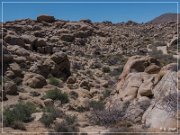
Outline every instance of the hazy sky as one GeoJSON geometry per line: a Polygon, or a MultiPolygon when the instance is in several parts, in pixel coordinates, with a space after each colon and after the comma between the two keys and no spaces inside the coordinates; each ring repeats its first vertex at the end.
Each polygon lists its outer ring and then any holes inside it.
{"type": "MultiPolygon", "coordinates": [[[[4,3],[3,6],[3,20],[6,21],[28,18],[36,19],[37,16],[42,14],[46,14],[56,16],[54,17],[58,19],[73,20],[78,20],[87,18],[92,20],[93,21],[97,22],[104,21],[108,20],[114,22],[119,22],[131,20],[138,22],[146,22],[164,13],[177,13],[177,5],[176,3],[52,3],[53,4],[47,3],[4,3]]],[[[150,0],[151,2],[155,1],[156,2],[175,2],[178,0],[150,0]]],[[[24,0],[4,0],[5,2],[10,1],[14,2],[16,1],[21,2],[24,0]]],[[[113,2],[109,0],[108,0],[98,0],[98,2],[113,2]]],[[[97,2],[97,0],[90,0],[86,1],[84,0],[83,2],[97,2]]],[[[41,1],[39,0],[39,2],[52,2],[52,0],[45,0],[41,1]]],[[[81,0],[71,0],[71,2],[81,2],[83,1],[81,0]]],[[[129,2],[136,2],[133,0],[125,0],[123,1],[129,2]]],[[[28,2],[33,2],[33,1],[37,2],[37,0],[28,0],[28,2]]],[[[68,0],[61,0],[61,2],[68,2],[68,0]]],[[[122,2],[122,1],[114,0],[112,1],[115,2],[122,2]]],[[[137,0],[135,1],[142,2],[143,0],[137,0]]],[[[58,0],[53,0],[53,2],[55,2],[58,0]]],[[[147,2],[147,0],[143,1],[147,2]]]]}

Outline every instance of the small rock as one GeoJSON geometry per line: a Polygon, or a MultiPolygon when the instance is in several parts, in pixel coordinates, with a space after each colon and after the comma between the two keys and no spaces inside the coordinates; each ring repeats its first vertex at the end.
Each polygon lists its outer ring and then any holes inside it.
{"type": "Polygon", "coordinates": [[[26,100],[30,98],[28,95],[23,93],[22,95],[22,92],[19,96],[19,100],[26,100]]]}
{"type": "Polygon", "coordinates": [[[38,113],[33,113],[32,116],[33,117],[35,118],[34,121],[39,121],[43,114],[43,112],[36,112],[38,113]]]}
{"type": "Polygon", "coordinates": [[[77,92],[75,91],[70,91],[69,94],[70,98],[77,99],[79,96],[77,92]]]}
{"type": "Polygon", "coordinates": [[[62,34],[60,38],[61,40],[69,42],[73,42],[74,40],[74,35],[70,34],[62,34]]]}
{"type": "Polygon", "coordinates": [[[22,76],[22,71],[20,67],[17,63],[11,63],[13,64],[9,64],[10,68],[14,73],[16,76],[22,76]]]}
{"type": "Polygon", "coordinates": [[[31,91],[30,94],[33,98],[34,97],[40,96],[40,93],[36,91],[31,91]]]}
{"type": "Polygon", "coordinates": [[[30,35],[22,35],[21,37],[24,41],[26,44],[30,44],[35,41],[36,38],[34,36],[30,35]]]}
{"type": "Polygon", "coordinates": [[[90,90],[91,87],[90,86],[89,82],[87,80],[84,80],[80,83],[80,87],[85,89],[90,90]]]}
{"type": "Polygon", "coordinates": [[[56,52],[58,53],[53,53],[55,54],[51,55],[51,59],[56,63],[60,63],[67,59],[67,55],[65,53],[61,52],[56,52]]]}
{"type": "Polygon", "coordinates": [[[102,85],[104,88],[108,88],[109,86],[108,82],[106,80],[102,85]]]}
{"type": "Polygon", "coordinates": [[[102,66],[102,71],[105,73],[109,73],[110,71],[110,67],[106,66],[104,66],[103,68],[102,66]]]}
{"type": "Polygon", "coordinates": [[[4,85],[6,94],[12,95],[16,95],[18,90],[16,84],[14,82],[10,81],[6,82],[4,85]]]}
{"type": "Polygon", "coordinates": [[[67,79],[67,84],[72,84],[76,83],[76,78],[72,76],[67,79]]]}
{"type": "Polygon", "coordinates": [[[5,41],[11,45],[15,45],[24,46],[25,44],[23,40],[19,37],[15,35],[7,35],[4,39],[5,41]]]}
{"type": "Polygon", "coordinates": [[[54,103],[52,99],[45,99],[44,102],[45,106],[53,106],[54,103]]]}
{"type": "Polygon", "coordinates": [[[54,106],[57,107],[61,107],[62,105],[61,101],[59,100],[55,100],[54,102],[54,106]]]}
{"type": "Polygon", "coordinates": [[[157,74],[159,72],[161,68],[158,66],[154,64],[149,65],[151,66],[146,67],[144,72],[151,74],[157,74]]]}

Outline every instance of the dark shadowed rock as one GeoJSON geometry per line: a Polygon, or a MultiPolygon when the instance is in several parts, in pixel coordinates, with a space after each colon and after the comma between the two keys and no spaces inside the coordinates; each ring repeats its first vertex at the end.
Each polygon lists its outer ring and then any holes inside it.
{"type": "Polygon", "coordinates": [[[17,93],[17,87],[15,83],[11,81],[9,81],[5,83],[4,86],[6,94],[12,95],[16,95],[17,93]]]}
{"type": "Polygon", "coordinates": [[[55,20],[54,16],[45,15],[41,15],[37,17],[37,21],[40,22],[46,22],[51,23],[55,21],[55,20]]]}
{"type": "Polygon", "coordinates": [[[72,34],[62,34],[60,38],[61,40],[69,42],[73,42],[74,40],[74,35],[72,34]]]}
{"type": "Polygon", "coordinates": [[[15,45],[24,46],[25,44],[23,40],[19,37],[15,35],[7,35],[4,39],[5,41],[11,45],[15,45]]]}
{"type": "Polygon", "coordinates": [[[48,75],[52,75],[56,77],[61,77],[65,79],[67,79],[70,75],[71,74],[70,71],[70,63],[68,58],[66,54],[62,52],[59,52],[52,54],[50,57],[46,58],[43,62],[41,61],[38,62],[33,64],[30,68],[29,71],[32,72],[43,75],[44,77],[48,77],[48,75]]]}

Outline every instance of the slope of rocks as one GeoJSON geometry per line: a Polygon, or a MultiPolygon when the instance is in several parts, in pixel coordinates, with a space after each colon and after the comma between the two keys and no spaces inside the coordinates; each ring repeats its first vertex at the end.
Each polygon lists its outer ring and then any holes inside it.
{"type": "MultiPolygon", "coordinates": [[[[179,92],[177,88],[179,73],[176,63],[180,53],[176,51],[176,46],[179,42],[176,23],[164,23],[157,25],[153,23],[149,24],[139,24],[131,22],[114,24],[110,22],[93,23],[89,20],[72,21],[56,20],[53,16],[43,15],[34,20],[28,19],[5,22],[3,25],[3,40],[0,41],[3,51],[3,58],[0,59],[3,64],[1,76],[3,76],[3,89],[1,97],[5,109],[11,107],[19,102],[30,102],[36,105],[38,111],[32,114],[34,119],[30,122],[24,123],[27,132],[45,132],[56,131],[58,126],[65,122],[65,115],[76,115],[78,123],[68,126],[68,131],[97,132],[106,132],[111,131],[112,126],[118,129],[126,127],[124,130],[147,131],[165,131],[176,132],[179,127],[176,126],[177,116],[177,99],[179,92]],[[44,126],[41,122],[43,115],[43,111],[48,107],[53,107],[57,110],[59,115],[52,122],[49,127],[44,126]],[[106,122],[98,123],[92,122],[94,113],[105,117],[98,117],[106,122]],[[118,122],[113,117],[117,111],[122,111],[118,122]],[[46,98],[48,91],[55,92],[52,98],[46,98]],[[101,111],[95,107],[102,108],[101,103],[105,104],[105,110],[101,111]],[[110,124],[104,124],[108,121],[112,122],[112,119],[117,122],[110,124]],[[106,108],[112,108],[113,112],[109,113],[106,108]],[[60,91],[61,97],[56,98],[60,91]],[[66,97],[63,93],[67,93],[68,101],[66,97]],[[114,109],[114,106],[120,110],[114,109]],[[93,107],[97,109],[93,111],[93,107]]],[[[4,127],[4,131],[10,132],[22,130],[17,130],[12,127],[4,127]]]]}

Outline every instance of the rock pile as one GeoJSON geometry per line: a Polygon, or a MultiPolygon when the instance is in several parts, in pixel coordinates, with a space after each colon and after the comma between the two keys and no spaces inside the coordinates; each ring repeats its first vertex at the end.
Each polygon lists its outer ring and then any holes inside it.
{"type": "Polygon", "coordinates": [[[152,128],[156,129],[156,131],[166,130],[167,131],[177,131],[177,112],[180,108],[177,108],[179,92],[177,88],[177,64],[175,63],[170,64],[164,67],[160,67],[159,62],[155,59],[148,56],[145,57],[135,56],[129,58],[120,77],[116,90],[117,90],[116,99],[115,101],[117,102],[117,100],[124,102],[130,102],[127,113],[128,117],[126,118],[133,120],[134,122],[141,121],[145,127],[152,128]],[[147,68],[149,68],[152,63],[151,70],[156,72],[151,73],[147,73],[147,68]],[[144,105],[147,102],[145,111],[141,106],[139,106],[141,101],[144,105]]]}

